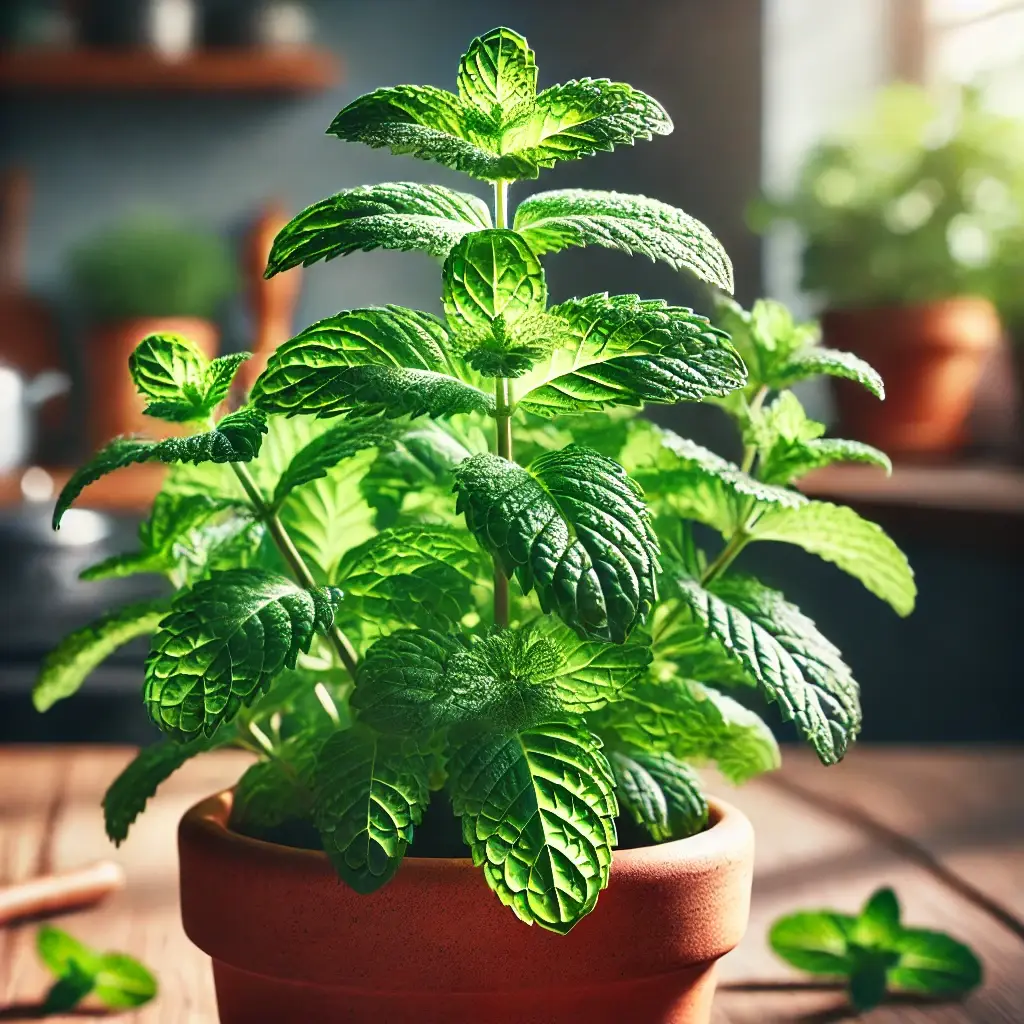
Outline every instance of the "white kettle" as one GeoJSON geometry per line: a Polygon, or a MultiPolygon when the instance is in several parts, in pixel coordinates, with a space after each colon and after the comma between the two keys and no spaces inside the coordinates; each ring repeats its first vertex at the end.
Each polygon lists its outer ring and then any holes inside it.
{"type": "Polygon", "coordinates": [[[16,368],[0,363],[0,474],[13,472],[25,466],[32,458],[35,443],[37,410],[43,403],[69,390],[70,381],[67,375],[58,371],[44,371],[28,382],[16,368]]]}

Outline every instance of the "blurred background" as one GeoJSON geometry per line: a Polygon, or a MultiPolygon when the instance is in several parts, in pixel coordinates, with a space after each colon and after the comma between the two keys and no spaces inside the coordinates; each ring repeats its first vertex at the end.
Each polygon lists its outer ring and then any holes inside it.
{"type": "MultiPolygon", "coordinates": [[[[144,645],[131,644],[110,660],[77,697],[37,716],[28,695],[39,661],[64,633],[124,600],[160,591],[156,579],[82,583],[77,573],[109,553],[132,547],[139,517],[159,483],[159,472],[118,473],[90,490],[57,535],[48,530],[53,495],[73,466],[114,434],[144,428],[124,364],[137,339],[155,329],[181,330],[213,352],[271,348],[301,326],[347,307],[390,302],[439,311],[439,269],[427,256],[376,252],[263,281],[260,274],[272,234],[299,209],[341,188],[387,180],[426,180],[485,194],[486,187],[424,162],[340,142],[322,133],[344,103],[378,86],[414,81],[452,88],[458,59],[469,38],[503,22],[524,33],[537,53],[542,85],[589,74],[627,81],[661,99],[677,125],[672,136],[546,171],[541,183],[515,186],[514,203],[536,188],[584,186],[647,194],[680,206],[712,227],[733,258],[741,303],[769,294],[822,321],[829,345],[856,351],[880,368],[891,394],[884,407],[823,385],[802,392],[807,407],[837,434],[872,442],[896,456],[891,479],[869,467],[831,467],[806,481],[814,495],[853,505],[888,528],[909,553],[921,590],[918,611],[903,621],[835,569],[791,547],[757,546],[742,558],[807,611],[842,649],[863,687],[867,741],[1020,741],[1020,578],[1024,513],[1021,392],[1024,345],[1024,1],[1012,0],[574,0],[131,0],[1,0],[0,5],[0,740],[146,741],[151,734],[139,696],[144,645]]],[[[706,307],[699,289],[662,266],[595,249],[562,253],[547,262],[553,299],[608,289],[706,307]]],[[[654,417],[730,455],[731,433],[714,408],[651,410],[654,417]]]]}

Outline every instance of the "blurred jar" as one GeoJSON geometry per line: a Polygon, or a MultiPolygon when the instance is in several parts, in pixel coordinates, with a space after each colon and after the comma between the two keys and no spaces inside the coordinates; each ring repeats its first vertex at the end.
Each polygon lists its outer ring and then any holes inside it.
{"type": "Polygon", "coordinates": [[[141,48],[150,50],[169,60],[184,57],[195,48],[199,24],[196,0],[93,0],[83,6],[80,13],[80,36],[85,44],[102,48],[141,48]]]}
{"type": "Polygon", "coordinates": [[[205,45],[216,47],[244,47],[277,48],[299,47],[309,43],[313,35],[313,21],[307,5],[296,0],[265,0],[255,3],[250,0],[209,0],[204,6],[203,40],[205,45]]]}

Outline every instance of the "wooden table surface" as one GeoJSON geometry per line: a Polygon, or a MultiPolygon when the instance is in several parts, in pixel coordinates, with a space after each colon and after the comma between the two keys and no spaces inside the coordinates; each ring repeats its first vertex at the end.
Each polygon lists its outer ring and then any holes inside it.
{"type": "MultiPolygon", "coordinates": [[[[851,1019],[840,991],[810,987],[768,951],[764,935],[773,918],[799,908],[826,906],[852,911],[880,884],[894,885],[909,924],[944,929],[973,946],[985,964],[985,984],[964,1002],[894,1001],[859,1018],[871,1024],[930,1021],[939,1024],[998,1024],[1024,1020],[1024,750],[858,748],[837,768],[823,769],[802,751],[786,751],[784,770],[734,791],[709,779],[710,787],[741,807],[753,821],[758,841],[750,930],[741,945],[723,960],[714,1024],[814,1024],[851,1019]]],[[[131,754],[123,748],[0,748],[0,884],[113,856],[127,869],[128,887],[98,907],[57,922],[91,945],[133,953],[157,970],[162,990],[156,1002],[130,1018],[146,1024],[216,1024],[216,1013],[208,962],[185,938],[178,918],[175,828],[182,811],[199,798],[231,783],[248,760],[245,754],[219,753],[197,758],[166,783],[118,852],[105,841],[98,802],[106,786],[131,754]]],[[[26,1019],[48,984],[34,954],[35,924],[0,930],[0,1020],[26,1019]]]]}

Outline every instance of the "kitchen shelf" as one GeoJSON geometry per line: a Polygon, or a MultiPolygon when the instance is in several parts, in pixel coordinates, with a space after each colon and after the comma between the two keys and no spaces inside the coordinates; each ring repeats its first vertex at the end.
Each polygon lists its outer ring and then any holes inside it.
{"type": "Polygon", "coordinates": [[[1009,552],[1024,551],[1024,469],[998,465],[920,465],[896,463],[890,477],[874,466],[834,465],[813,472],[798,483],[801,490],[811,497],[850,505],[869,518],[907,538],[929,539],[947,546],[1009,552]]]}
{"type": "Polygon", "coordinates": [[[87,50],[22,50],[0,53],[0,90],[36,91],[295,92],[314,92],[334,86],[341,80],[341,63],[335,55],[327,51],[310,48],[291,48],[276,50],[245,49],[199,51],[177,60],[169,60],[147,51],[87,50]]]}

